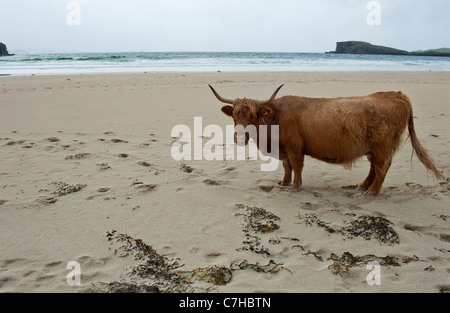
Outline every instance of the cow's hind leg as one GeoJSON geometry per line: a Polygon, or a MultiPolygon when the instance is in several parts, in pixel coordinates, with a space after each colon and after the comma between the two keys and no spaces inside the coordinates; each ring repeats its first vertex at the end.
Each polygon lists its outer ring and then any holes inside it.
{"type": "Polygon", "coordinates": [[[370,187],[373,183],[375,179],[375,168],[373,162],[373,157],[372,153],[368,153],[367,156],[368,161],[369,159],[370,165],[370,170],[368,175],[366,179],[360,184],[359,183],[359,187],[365,190],[369,189],[370,187]]]}
{"type": "Polygon", "coordinates": [[[372,195],[376,195],[379,193],[386,176],[387,173],[391,165],[392,159],[392,155],[385,156],[382,158],[378,157],[374,154],[373,162],[371,166],[372,167],[373,166],[375,174],[374,180],[372,184],[369,188],[367,192],[367,194],[372,195]]]}
{"type": "Polygon", "coordinates": [[[375,177],[375,167],[371,162],[370,166],[370,170],[368,175],[366,179],[360,184],[359,183],[359,187],[365,190],[369,189],[372,185],[374,183],[375,177]]]}

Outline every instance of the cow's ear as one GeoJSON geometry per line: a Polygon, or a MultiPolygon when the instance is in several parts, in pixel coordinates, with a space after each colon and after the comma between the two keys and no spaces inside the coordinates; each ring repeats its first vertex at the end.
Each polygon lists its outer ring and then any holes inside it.
{"type": "Polygon", "coordinates": [[[259,116],[260,118],[264,118],[267,117],[273,113],[272,109],[271,108],[267,106],[263,106],[260,110],[259,112],[259,116]]]}
{"type": "Polygon", "coordinates": [[[223,106],[221,109],[222,112],[226,115],[232,117],[233,115],[233,107],[228,105],[227,106],[223,106]]]}

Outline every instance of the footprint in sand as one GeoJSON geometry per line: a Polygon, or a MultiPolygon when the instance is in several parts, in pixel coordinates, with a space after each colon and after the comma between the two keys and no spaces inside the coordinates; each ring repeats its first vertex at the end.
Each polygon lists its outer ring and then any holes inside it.
{"type": "Polygon", "coordinates": [[[440,239],[441,240],[446,242],[450,242],[450,234],[441,234],[439,235],[440,239]]]}
{"type": "Polygon", "coordinates": [[[206,179],[202,182],[206,184],[206,185],[219,186],[222,184],[218,182],[210,179],[206,179]]]}
{"type": "Polygon", "coordinates": [[[111,190],[111,188],[105,187],[101,188],[100,187],[97,191],[97,192],[104,193],[110,190],[111,190]]]}
{"type": "Polygon", "coordinates": [[[205,254],[205,258],[210,260],[211,262],[214,258],[215,259],[223,255],[223,253],[219,252],[213,252],[205,254]]]}
{"type": "Polygon", "coordinates": [[[128,143],[128,141],[120,139],[111,139],[110,141],[113,143],[128,143]]]}
{"type": "Polygon", "coordinates": [[[179,166],[181,170],[182,171],[188,173],[192,173],[193,170],[195,170],[186,164],[185,163],[181,163],[179,166]]]}
{"type": "Polygon", "coordinates": [[[136,187],[137,190],[138,188],[138,193],[147,193],[152,191],[156,189],[157,185],[153,184],[144,184],[136,187]]]}
{"type": "Polygon", "coordinates": [[[111,169],[111,166],[107,163],[100,163],[102,164],[97,164],[98,170],[101,171],[111,169]]]}
{"type": "Polygon", "coordinates": [[[87,197],[86,200],[93,200],[100,197],[103,197],[104,193],[105,193],[112,189],[107,187],[104,187],[97,189],[97,192],[100,194],[97,194],[87,197]]]}
{"type": "Polygon", "coordinates": [[[138,162],[137,163],[137,164],[145,167],[150,167],[154,165],[145,161],[140,161],[138,162]]]}
{"type": "Polygon", "coordinates": [[[46,139],[47,141],[52,142],[58,142],[61,140],[59,138],[55,137],[50,137],[46,139]]]}
{"type": "Polygon", "coordinates": [[[47,196],[43,196],[36,199],[36,202],[46,205],[52,204],[56,203],[58,199],[55,197],[47,196]]]}
{"type": "Polygon", "coordinates": [[[267,186],[265,185],[259,185],[259,189],[263,191],[268,193],[272,191],[274,188],[274,186],[272,185],[267,186]]]}
{"type": "Polygon", "coordinates": [[[26,141],[22,140],[17,140],[19,141],[10,141],[5,144],[5,145],[9,146],[13,146],[17,144],[22,144],[26,141]]]}

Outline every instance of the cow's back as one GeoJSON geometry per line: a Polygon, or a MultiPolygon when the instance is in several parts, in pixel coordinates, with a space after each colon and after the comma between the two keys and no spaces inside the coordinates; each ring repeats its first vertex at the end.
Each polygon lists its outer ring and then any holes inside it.
{"type": "Polygon", "coordinates": [[[313,157],[332,163],[345,163],[350,164],[357,158],[369,152],[372,146],[392,141],[398,141],[406,126],[411,110],[411,105],[408,98],[400,92],[379,92],[368,96],[356,97],[328,98],[312,98],[289,96],[281,97],[274,102],[278,109],[278,120],[280,127],[280,138],[288,144],[303,141],[304,153],[313,157]]]}

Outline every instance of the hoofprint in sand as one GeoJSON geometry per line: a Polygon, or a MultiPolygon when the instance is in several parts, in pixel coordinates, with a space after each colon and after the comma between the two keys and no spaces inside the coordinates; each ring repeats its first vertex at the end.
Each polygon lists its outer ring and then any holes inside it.
{"type": "Polygon", "coordinates": [[[230,122],[221,112],[206,84],[213,83],[230,95],[265,99],[274,86],[285,83],[283,93],[310,96],[337,96],[360,95],[382,90],[401,90],[412,99],[418,137],[448,177],[449,144],[448,73],[227,73],[191,74],[175,74],[31,77],[4,77],[0,79],[0,147],[2,154],[0,165],[0,291],[63,292],[159,291],[214,292],[447,292],[450,288],[450,185],[448,181],[436,182],[415,158],[411,159],[411,147],[408,141],[397,153],[379,197],[367,197],[355,187],[368,173],[368,161],[358,161],[351,171],[310,159],[306,159],[303,190],[295,194],[278,184],[283,174],[282,166],[275,172],[261,172],[259,160],[235,161],[175,161],[169,152],[178,139],[171,137],[171,128],[179,123],[193,127],[194,116],[203,116],[204,126],[211,124],[225,125],[230,122]],[[79,285],[73,278],[74,264],[79,264],[79,285]]]}

